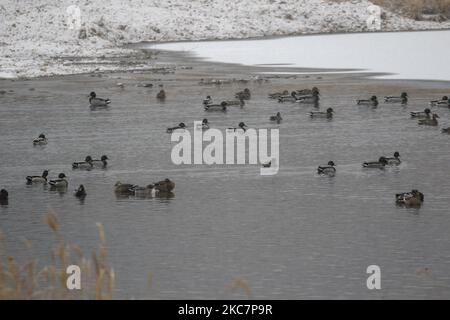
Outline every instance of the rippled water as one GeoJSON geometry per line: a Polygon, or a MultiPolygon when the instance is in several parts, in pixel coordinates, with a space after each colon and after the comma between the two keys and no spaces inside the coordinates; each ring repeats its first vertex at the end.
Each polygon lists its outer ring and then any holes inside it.
{"type": "Polygon", "coordinates": [[[380,73],[393,73],[389,75],[385,75],[379,78],[394,79],[409,79],[450,80],[450,68],[447,53],[450,49],[450,31],[440,31],[380,33],[367,33],[290,37],[261,40],[214,41],[166,43],[155,45],[149,45],[149,47],[166,50],[189,51],[200,57],[213,61],[228,63],[239,63],[249,65],[276,65],[290,67],[344,69],[360,69],[380,73]]]}
{"type": "MultiPolygon", "coordinates": [[[[259,176],[259,166],[174,166],[170,160],[171,142],[165,128],[183,121],[189,125],[206,116],[199,102],[207,94],[224,99],[245,86],[236,84],[218,87],[196,85],[197,81],[164,81],[168,97],[165,103],[155,101],[156,89],[137,88],[133,77],[118,80],[112,75],[100,79],[84,76],[13,82],[1,81],[2,87],[15,90],[0,97],[0,135],[2,139],[0,158],[1,187],[6,187],[10,194],[9,206],[0,207],[0,228],[6,234],[8,252],[23,259],[30,255],[46,262],[54,237],[41,221],[48,208],[56,210],[68,241],[80,244],[87,253],[99,244],[95,222],[102,222],[105,227],[110,258],[117,277],[118,298],[244,298],[243,292],[232,293],[227,288],[236,277],[247,281],[255,298],[282,299],[317,298],[450,298],[450,228],[449,137],[436,128],[419,127],[409,116],[409,111],[423,109],[427,101],[446,93],[447,83],[408,83],[353,80],[306,80],[300,85],[291,80],[246,84],[252,92],[252,100],[243,108],[232,108],[226,113],[207,113],[212,127],[224,129],[241,121],[254,128],[280,128],[280,172],[275,176],[259,176]],[[334,107],[336,114],[333,120],[311,120],[306,114],[312,107],[278,103],[267,99],[267,93],[278,89],[311,86],[315,84],[322,89],[321,108],[334,107]],[[143,185],[168,177],[176,181],[175,196],[170,199],[116,199],[112,187],[117,180],[143,185]],[[39,185],[25,186],[25,176],[39,173],[49,168],[51,178],[64,171],[69,177],[69,193],[57,194],[39,185]],[[381,104],[377,109],[355,106],[355,99],[374,94],[392,94],[407,89],[412,99],[407,106],[381,104]],[[422,209],[405,209],[394,206],[394,193],[417,188],[425,194],[426,201],[422,209]],[[384,170],[362,170],[361,163],[398,150],[404,160],[401,166],[384,170]],[[70,168],[72,161],[81,160],[88,154],[98,158],[104,153],[111,158],[108,170],[77,171],[70,168]],[[382,272],[382,290],[375,292],[366,289],[366,267],[373,264],[380,265],[382,272]],[[101,96],[107,96],[114,102],[108,110],[91,111],[87,104],[87,95],[93,88],[101,96]],[[337,162],[338,174],[333,178],[316,176],[316,166],[330,160],[337,162]],[[49,136],[49,144],[44,147],[33,147],[30,141],[42,131],[49,136]],[[88,194],[84,202],[78,201],[71,192],[81,183],[85,184],[88,194]],[[281,110],[284,120],[280,126],[271,124],[267,117],[281,110]],[[23,242],[25,238],[33,242],[31,254],[23,242]],[[430,268],[431,274],[423,275],[416,273],[422,268],[430,268]],[[115,82],[125,82],[125,90],[115,87],[115,82]],[[150,288],[146,285],[149,273],[153,280],[150,288]]],[[[438,110],[443,125],[448,123],[450,110],[443,108],[438,110]]],[[[219,72],[225,66],[214,66],[219,72]]],[[[177,77],[169,74],[166,80],[177,77]]]]}

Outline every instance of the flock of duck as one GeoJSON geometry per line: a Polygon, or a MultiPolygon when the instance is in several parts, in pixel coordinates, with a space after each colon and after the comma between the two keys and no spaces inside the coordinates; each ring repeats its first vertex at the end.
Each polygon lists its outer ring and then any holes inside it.
{"type": "MultiPolygon", "coordinates": [[[[114,191],[117,196],[131,196],[142,197],[165,196],[170,197],[175,186],[174,182],[167,178],[143,187],[138,185],[125,183],[125,185],[118,180],[114,186],[114,191]]],[[[56,190],[63,193],[66,192],[69,184],[68,179],[65,173],[60,173],[55,179],[48,179],[49,170],[45,169],[41,175],[27,176],[26,181],[27,185],[38,184],[50,185],[50,190],[56,190]]],[[[102,155],[98,160],[89,155],[82,161],[77,161],[72,163],[72,169],[89,170],[97,168],[107,169],[109,159],[107,155],[102,155]]],[[[91,92],[89,96],[90,108],[105,107],[112,102],[108,99],[98,98],[95,92],[91,92]]],[[[43,146],[48,144],[48,139],[44,133],[42,133],[32,141],[34,146],[43,146]]],[[[84,199],[87,195],[85,186],[82,183],[74,192],[75,198],[84,199]]],[[[7,205],[9,198],[9,192],[5,189],[0,189],[0,205],[7,205]]]]}
{"type": "MultiPolygon", "coordinates": [[[[114,187],[116,195],[152,196],[163,193],[171,193],[176,185],[169,178],[143,187],[132,184],[117,182],[114,187]]],[[[289,102],[313,105],[315,107],[319,107],[320,91],[316,86],[311,89],[303,89],[290,92],[286,91],[269,94],[269,98],[276,100],[281,103],[289,102]]],[[[226,100],[219,103],[214,103],[210,95],[203,100],[204,111],[226,111],[228,107],[233,106],[245,107],[245,101],[251,99],[251,91],[246,87],[244,90],[236,93],[233,100],[226,100]]],[[[64,189],[68,187],[67,175],[60,173],[56,179],[48,180],[49,170],[44,170],[41,176],[27,176],[26,180],[28,184],[42,183],[49,184],[51,188],[64,189]]],[[[382,156],[376,161],[363,162],[362,167],[368,169],[373,168],[382,169],[388,166],[396,166],[401,164],[400,153],[396,151],[392,157],[382,156]]],[[[396,194],[396,203],[408,206],[420,206],[424,200],[424,195],[416,189],[409,192],[396,194]]],[[[72,169],[85,169],[90,170],[96,167],[106,169],[108,157],[104,155],[98,159],[94,159],[90,156],[86,156],[85,160],[72,163],[72,169]]],[[[439,116],[432,112],[429,107],[421,111],[410,112],[411,118],[418,119],[418,125],[437,126],[439,116]]],[[[90,108],[97,108],[107,107],[111,103],[111,99],[98,98],[95,92],[91,92],[89,96],[90,108]]],[[[334,161],[330,161],[325,165],[320,165],[317,170],[317,174],[331,176],[336,175],[336,165],[334,161]]],[[[404,105],[408,103],[408,94],[404,92],[399,96],[384,96],[384,103],[399,103],[404,105]]],[[[333,108],[328,108],[325,112],[315,111],[310,112],[310,117],[332,119],[334,112],[333,108]]],[[[375,95],[367,99],[355,101],[357,105],[363,105],[377,107],[380,103],[375,95]]],[[[430,101],[430,107],[450,107],[450,99],[445,95],[442,99],[430,101]]],[[[46,145],[48,140],[44,133],[33,140],[33,145],[46,145]]],[[[84,185],[80,185],[75,192],[75,197],[84,198],[87,194],[84,185]]],[[[188,128],[182,121],[176,126],[167,128],[167,133],[171,133],[176,130],[188,128]]],[[[5,203],[8,199],[8,191],[3,188],[0,192],[0,202],[5,203]]],[[[283,119],[279,111],[277,114],[269,117],[269,120],[280,124],[283,119]]],[[[241,130],[245,131],[249,128],[244,122],[240,122],[237,127],[227,128],[231,130],[241,130]]],[[[210,129],[210,123],[204,118],[199,129],[210,129]]],[[[160,90],[156,96],[158,100],[164,100],[166,96],[165,90],[160,90]]],[[[443,128],[442,133],[450,133],[450,128],[443,128]]],[[[270,162],[262,166],[270,167],[270,162]]]]}

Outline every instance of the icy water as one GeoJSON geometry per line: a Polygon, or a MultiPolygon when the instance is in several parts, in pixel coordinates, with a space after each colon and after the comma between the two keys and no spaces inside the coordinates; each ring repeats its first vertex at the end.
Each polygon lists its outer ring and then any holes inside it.
{"type": "Polygon", "coordinates": [[[149,47],[165,50],[188,51],[207,60],[228,63],[237,63],[249,65],[276,65],[290,67],[342,69],[359,69],[379,73],[393,73],[380,77],[387,79],[409,79],[450,80],[450,67],[447,53],[450,49],[450,31],[381,33],[370,33],[306,36],[278,38],[262,40],[184,42],[149,45],[149,47]]]}
{"type": "MultiPolygon", "coordinates": [[[[105,228],[110,261],[116,273],[117,298],[186,299],[211,298],[245,298],[244,290],[230,291],[234,278],[248,282],[252,298],[270,299],[429,298],[450,298],[450,187],[449,136],[440,133],[440,128],[449,125],[449,109],[434,109],[441,116],[439,128],[422,127],[409,118],[409,111],[422,110],[429,100],[449,93],[447,83],[317,79],[291,79],[241,85],[201,86],[197,84],[201,75],[194,65],[193,71],[185,70],[183,80],[173,81],[179,74],[163,76],[144,75],[142,82],[163,83],[168,95],[165,103],[156,102],[156,89],[137,88],[135,76],[119,79],[114,74],[102,78],[83,76],[0,83],[8,92],[0,97],[0,135],[2,139],[0,158],[0,186],[7,188],[10,194],[9,205],[0,207],[0,228],[5,234],[8,253],[23,260],[30,256],[39,258],[40,263],[47,261],[55,238],[42,220],[49,207],[58,214],[66,240],[79,245],[88,253],[99,245],[95,222],[102,222],[105,228]],[[165,129],[182,121],[192,128],[193,121],[208,118],[213,128],[224,129],[244,120],[250,128],[280,128],[280,172],[274,176],[259,176],[259,166],[174,166],[170,158],[172,144],[165,129]],[[267,93],[284,88],[293,89],[318,85],[321,90],[321,108],[334,107],[336,114],[333,120],[311,120],[307,114],[313,107],[278,103],[267,98],[267,93]],[[168,177],[177,182],[173,198],[135,199],[117,199],[112,190],[116,180],[143,185],[168,177]],[[208,94],[219,99],[229,98],[244,87],[249,87],[253,97],[244,108],[233,107],[226,113],[204,113],[201,99],[208,94]],[[51,178],[64,171],[69,178],[69,192],[62,194],[48,190],[41,185],[25,186],[25,176],[38,174],[49,168],[51,178]],[[406,89],[412,98],[407,106],[381,104],[377,109],[355,105],[355,99],[375,94],[379,96],[398,93],[406,89]],[[394,202],[394,194],[416,188],[425,193],[425,202],[421,209],[398,208],[394,202]],[[404,162],[398,167],[381,170],[363,170],[360,163],[390,154],[400,151],[404,162]],[[105,153],[110,159],[108,168],[89,171],[71,170],[71,162],[84,159],[87,154],[98,157],[105,153]],[[366,286],[366,268],[373,264],[381,266],[383,290],[369,291],[366,286]],[[87,95],[92,90],[114,101],[109,109],[92,111],[88,108],[87,95]],[[333,179],[316,175],[317,166],[331,160],[336,161],[338,173],[333,179]],[[73,190],[81,183],[85,185],[88,195],[83,203],[73,197],[73,190]],[[50,143],[44,147],[33,147],[32,139],[42,132],[47,134],[50,143]],[[279,110],[285,120],[278,127],[267,120],[279,110]],[[23,240],[29,239],[34,246],[29,251],[23,240]],[[125,83],[125,90],[116,86],[117,81],[125,83]]],[[[228,74],[225,65],[212,65],[209,69],[228,74]]]]}

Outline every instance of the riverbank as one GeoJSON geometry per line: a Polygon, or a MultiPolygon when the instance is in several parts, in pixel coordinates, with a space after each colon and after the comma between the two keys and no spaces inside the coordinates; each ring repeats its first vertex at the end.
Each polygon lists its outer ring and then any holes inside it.
{"type": "MultiPolygon", "coordinates": [[[[368,7],[373,4],[366,0],[333,2],[322,0],[300,1],[289,0],[283,1],[266,0],[252,1],[189,1],[176,0],[163,4],[158,1],[141,2],[126,0],[112,0],[106,7],[102,1],[91,0],[72,8],[72,1],[40,0],[25,0],[21,1],[5,0],[0,7],[0,78],[25,78],[42,76],[158,68],[158,60],[153,56],[145,56],[142,52],[123,47],[127,44],[145,41],[162,42],[188,40],[260,38],[274,36],[323,33],[362,32],[367,31],[368,7]]],[[[388,11],[384,11],[380,31],[430,30],[450,28],[450,22],[418,21],[403,17],[388,11]]]]}

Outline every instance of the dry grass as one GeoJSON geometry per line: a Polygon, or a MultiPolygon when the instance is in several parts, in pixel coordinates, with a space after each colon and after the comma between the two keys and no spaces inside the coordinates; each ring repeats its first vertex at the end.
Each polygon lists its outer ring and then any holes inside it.
{"type": "Polygon", "coordinates": [[[441,15],[449,19],[450,16],[450,0],[372,0],[373,3],[381,6],[387,9],[405,16],[416,19],[421,19],[423,14],[430,14],[441,15]]]}
{"type": "Polygon", "coordinates": [[[50,210],[44,219],[46,223],[54,233],[56,237],[56,243],[50,254],[52,263],[42,269],[37,268],[37,259],[33,259],[21,265],[12,257],[7,255],[4,248],[4,238],[0,232],[0,299],[113,299],[114,283],[115,278],[113,269],[108,265],[105,235],[102,224],[97,224],[100,241],[100,246],[98,252],[93,252],[90,259],[85,257],[80,247],[66,244],[63,237],[60,233],[60,227],[56,214],[50,210]],[[66,270],[69,265],[78,265],[81,270],[81,290],[68,290],[66,286],[67,277],[66,270]]]}

